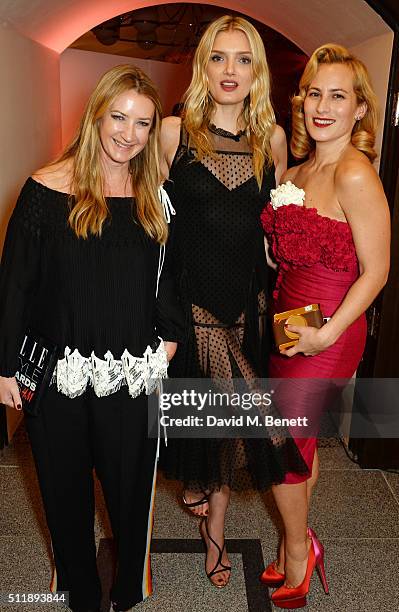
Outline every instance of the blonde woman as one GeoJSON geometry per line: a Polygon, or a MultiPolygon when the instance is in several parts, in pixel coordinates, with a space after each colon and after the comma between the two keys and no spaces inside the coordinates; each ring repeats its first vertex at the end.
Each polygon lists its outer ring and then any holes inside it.
{"type": "MultiPolygon", "coordinates": [[[[265,375],[268,353],[264,322],[268,278],[260,213],[270,193],[286,167],[287,150],[284,132],[276,123],[270,100],[270,81],[264,46],[256,29],[246,19],[224,15],[211,24],[204,33],[195,54],[192,79],[185,96],[183,119],[168,116],[163,122],[161,135],[165,160],[165,173],[169,170],[167,186],[176,208],[175,262],[180,282],[180,294],[190,329],[188,340],[179,348],[173,373],[180,377],[203,377],[228,380],[239,378],[248,382],[265,375]]],[[[214,586],[223,587],[228,583],[231,568],[224,544],[224,523],[231,489],[264,488],[282,480],[287,469],[304,469],[293,441],[272,440],[188,439],[170,441],[162,462],[166,476],[181,480],[184,485],[183,501],[196,515],[208,516],[201,524],[201,532],[207,546],[206,573],[214,586]]]]}
{"type": "Polygon", "coordinates": [[[182,324],[171,279],[166,269],[159,273],[168,232],[165,216],[158,194],[161,178],[158,153],[161,108],[158,94],[147,76],[132,65],[114,67],[101,78],[89,100],[76,136],[59,160],[36,172],[24,185],[9,225],[1,269],[0,356],[0,402],[20,409],[21,399],[14,376],[18,368],[18,352],[27,328],[58,345],[60,353],[54,380],[41,402],[39,416],[25,416],[36,465],[51,538],[55,565],[52,590],[69,592],[69,607],[75,612],[100,611],[101,588],[96,566],[94,523],[93,466],[101,482],[116,542],[117,568],[111,594],[114,610],[127,610],[151,594],[151,575],[149,562],[157,441],[147,436],[147,399],[145,394],[149,381],[141,363],[150,363],[156,376],[166,376],[167,358],[173,357],[182,324]]]}
{"type": "Polygon", "coordinates": [[[282,484],[274,487],[274,495],[284,523],[284,533],[278,560],[267,567],[262,576],[263,583],[280,587],[271,596],[277,607],[294,609],[305,606],[311,576],[316,565],[328,593],[323,561],[324,551],[313,530],[307,527],[310,497],[318,476],[318,461],[315,436],[319,417],[326,404],[330,389],[328,379],[349,379],[356,370],[364,349],[366,334],[365,311],[386,283],[389,267],[390,233],[389,211],[381,183],[372,163],[376,156],[374,148],[377,119],[376,98],[365,66],[346,49],[338,45],[328,44],[316,50],[311,57],[301,78],[299,95],[293,98],[293,127],[292,152],[298,158],[307,160],[286,172],[282,181],[292,181],[289,191],[298,204],[296,191],[305,190],[303,206],[291,203],[274,209],[269,203],[263,215],[263,222],[280,267],[275,297],[275,310],[281,312],[317,302],[328,321],[322,328],[287,326],[287,331],[300,337],[295,346],[271,357],[270,376],[285,379],[285,401],[278,406],[286,417],[308,417],[313,434],[297,431],[295,440],[308,467],[309,475],[288,474],[282,484]]]}

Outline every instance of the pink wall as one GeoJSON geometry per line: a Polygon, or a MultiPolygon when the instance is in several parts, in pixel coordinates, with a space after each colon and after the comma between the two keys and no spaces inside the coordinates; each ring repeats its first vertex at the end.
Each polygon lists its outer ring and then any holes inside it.
{"type": "MultiPolygon", "coordinates": [[[[225,7],[227,12],[232,9],[246,14],[260,20],[289,38],[307,53],[311,53],[314,49],[327,41],[333,41],[348,46],[356,45],[370,38],[386,33],[390,29],[371,7],[363,0],[335,0],[331,2],[320,0],[245,0],[208,0],[208,4],[225,7]]],[[[32,38],[43,45],[61,53],[78,38],[96,25],[116,16],[140,8],[163,4],[161,0],[15,0],[3,0],[0,4],[0,18],[7,20],[26,36],[32,38]]],[[[173,12],[173,4],[179,0],[168,0],[173,12]]],[[[203,2],[203,0],[190,0],[194,4],[203,2]]]]}
{"type": "Polygon", "coordinates": [[[164,115],[170,114],[173,106],[178,101],[185,90],[191,76],[191,66],[186,66],[161,62],[153,61],[73,49],[67,49],[60,57],[61,111],[62,141],[63,147],[70,141],[77,127],[86,102],[101,75],[110,68],[116,65],[127,63],[135,64],[144,70],[156,84],[160,93],[164,111],[164,115]]]}
{"type": "Polygon", "coordinates": [[[2,85],[0,103],[2,122],[2,130],[0,150],[0,252],[3,242],[5,226],[22,184],[31,173],[54,157],[61,145],[59,75],[59,58],[58,54],[22,36],[10,27],[0,27],[0,73],[2,85]]]}
{"type": "MultiPolygon", "coordinates": [[[[1,127],[2,131],[0,149],[0,252],[1,252],[8,220],[21,187],[29,175],[55,156],[61,145],[59,79],[59,54],[37,43],[22,36],[10,27],[0,25],[0,72],[2,87],[0,102],[2,122],[1,127]]],[[[7,424],[10,440],[22,417],[21,412],[7,408],[7,424]]]]}

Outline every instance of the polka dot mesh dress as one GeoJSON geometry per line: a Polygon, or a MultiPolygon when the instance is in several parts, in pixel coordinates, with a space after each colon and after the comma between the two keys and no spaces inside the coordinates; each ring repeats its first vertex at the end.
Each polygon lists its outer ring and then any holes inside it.
{"type": "MultiPolygon", "coordinates": [[[[245,134],[234,135],[210,126],[209,133],[216,155],[204,157],[199,163],[183,129],[166,187],[176,210],[173,259],[180,290],[180,297],[185,311],[188,331],[186,341],[180,345],[170,367],[169,375],[180,378],[202,377],[227,381],[240,378],[251,387],[255,379],[267,377],[268,335],[265,323],[268,276],[260,214],[269,198],[271,188],[275,186],[274,167],[266,168],[260,191],[253,171],[252,154],[245,134]]],[[[291,439],[270,433],[270,437],[258,439],[170,439],[161,457],[161,466],[166,477],[181,480],[185,488],[195,491],[216,490],[225,484],[236,490],[252,488],[263,490],[283,480],[287,471],[303,473],[307,469],[291,439]]]]}

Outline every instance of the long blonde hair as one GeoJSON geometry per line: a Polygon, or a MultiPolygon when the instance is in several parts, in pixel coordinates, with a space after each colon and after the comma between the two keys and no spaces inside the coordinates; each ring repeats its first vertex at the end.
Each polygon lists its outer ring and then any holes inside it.
{"type": "Polygon", "coordinates": [[[292,132],[291,147],[292,152],[295,157],[301,159],[307,156],[314,149],[315,144],[306,130],[303,106],[309,87],[315,76],[320,65],[325,64],[344,64],[351,69],[353,76],[353,87],[359,104],[365,103],[367,107],[365,115],[355,123],[352,131],[351,140],[354,147],[365,154],[372,162],[377,156],[374,148],[376,131],[378,124],[378,105],[377,98],[372,86],[369,74],[364,64],[344,47],[336,44],[328,43],[315,50],[307,63],[299,84],[299,94],[293,97],[292,102],[293,128],[292,132]]]}
{"type": "Polygon", "coordinates": [[[102,76],[88,101],[76,135],[57,161],[73,159],[72,172],[69,224],[78,237],[86,238],[90,235],[101,235],[104,223],[110,214],[103,192],[103,181],[99,154],[101,145],[99,134],[99,121],[117,96],[131,89],[151,100],[155,106],[155,110],[147,144],[141,152],[129,161],[129,170],[136,201],[137,220],[148,236],[162,244],[166,241],[168,231],[162,208],[158,196],[158,191],[161,181],[161,172],[159,162],[159,140],[162,111],[159,95],[154,85],[144,72],[132,65],[127,64],[111,68],[102,76]]]}
{"type": "Polygon", "coordinates": [[[196,151],[197,161],[206,155],[215,156],[207,130],[208,126],[215,108],[215,104],[209,90],[209,85],[206,71],[217,34],[227,31],[238,30],[246,34],[252,53],[252,62],[253,80],[249,94],[244,102],[242,117],[253,154],[254,173],[260,188],[265,164],[271,166],[273,162],[270,140],[275,124],[275,117],[270,98],[270,76],[264,46],[260,35],[251,23],[241,17],[226,15],[219,18],[210,24],[204,33],[194,55],[192,79],[184,97],[183,123],[189,137],[189,143],[196,151]]]}

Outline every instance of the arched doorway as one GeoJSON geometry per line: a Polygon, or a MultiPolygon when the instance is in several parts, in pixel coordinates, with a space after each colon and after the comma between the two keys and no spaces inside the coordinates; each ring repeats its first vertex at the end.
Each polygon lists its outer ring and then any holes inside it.
{"type": "MultiPolygon", "coordinates": [[[[7,85],[1,105],[5,120],[2,132],[3,152],[0,167],[1,232],[0,244],[4,235],[4,227],[17,193],[25,177],[55,154],[61,142],[59,78],[59,54],[84,32],[104,21],[129,10],[162,3],[155,1],[115,0],[112,4],[105,0],[99,0],[94,4],[89,0],[72,3],[67,0],[40,0],[27,6],[23,0],[0,6],[1,27],[0,32],[0,74],[7,85]],[[20,122],[8,121],[9,117],[18,116],[20,122]]],[[[279,32],[308,54],[322,42],[334,39],[369,57],[376,64],[373,68],[376,78],[384,77],[380,83],[385,102],[393,33],[398,41],[397,6],[392,0],[366,2],[362,0],[338,1],[334,5],[338,10],[331,12],[328,2],[324,6],[313,0],[302,3],[292,0],[247,0],[246,13],[279,32]]],[[[394,266],[385,295],[384,304],[380,304],[382,336],[379,343],[376,338],[368,358],[373,365],[375,355],[382,366],[388,354],[392,355],[392,364],[397,363],[394,357],[399,337],[398,323],[392,334],[392,327],[384,331],[384,311],[391,320],[398,321],[398,296],[394,289],[399,273],[394,266]]],[[[397,133],[386,120],[384,143],[381,160],[381,174],[392,205],[398,200],[395,192],[398,152],[397,133]]],[[[386,117],[393,111],[393,93],[398,90],[397,43],[392,63],[386,117]]],[[[238,0],[210,2],[226,9],[243,8],[238,0]]]]}

